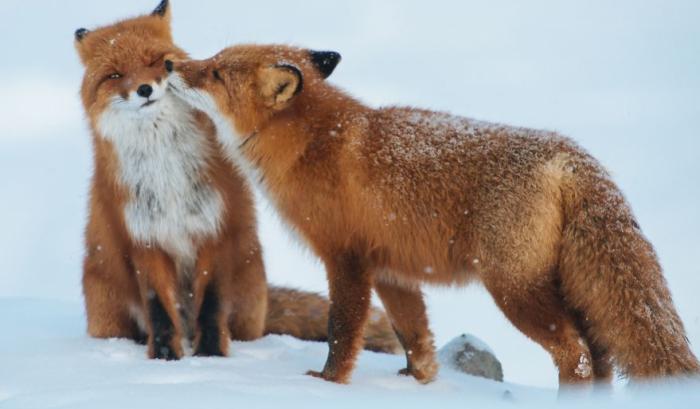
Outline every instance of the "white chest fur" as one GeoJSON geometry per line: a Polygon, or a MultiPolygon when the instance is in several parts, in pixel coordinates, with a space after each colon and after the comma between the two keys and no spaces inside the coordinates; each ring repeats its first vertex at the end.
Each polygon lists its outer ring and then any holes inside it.
{"type": "Polygon", "coordinates": [[[126,225],[133,240],[140,243],[160,246],[180,263],[191,265],[195,258],[198,244],[202,239],[216,235],[219,228],[224,207],[221,195],[206,179],[205,171],[210,151],[206,139],[195,122],[190,108],[175,98],[167,96],[157,102],[157,110],[147,113],[128,111],[114,108],[106,110],[99,120],[100,133],[113,144],[119,161],[120,181],[130,192],[130,199],[124,210],[126,225]]]}

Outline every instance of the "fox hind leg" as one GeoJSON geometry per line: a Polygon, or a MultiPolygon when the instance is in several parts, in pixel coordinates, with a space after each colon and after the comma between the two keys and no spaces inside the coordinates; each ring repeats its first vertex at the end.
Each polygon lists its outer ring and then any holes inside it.
{"type": "Polygon", "coordinates": [[[137,341],[145,339],[145,335],[132,315],[128,304],[139,305],[140,301],[135,281],[130,281],[126,267],[114,264],[96,263],[89,258],[85,263],[83,278],[83,290],[85,301],[87,320],[87,329],[90,336],[98,338],[125,338],[137,341]]]}
{"type": "Polygon", "coordinates": [[[597,341],[584,314],[576,313],[579,330],[583,333],[591,352],[593,375],[596,386],[604,388],[611,385],[614,372],[614,368],[609,350],[599,341],[597,341]]]}
{"type": "Polygon", "coordinates": [[[593,365],[593,372],[596,384],[602,386],[610,385],[613,378],[613,366],[609,352],[605,348],[594,342],[592,342],[590,336],[588,339],[592,357],[593,365]]]}
{"type": "Polygon", "coordinates": [[[262,258],[259,252],[248,256],[239,265],[230,287],[231,300],[233,307],[228,320],[231,336],[234,340],[247,341],[263,337],[268,307],[268,290],[262,258]]]}
{"type": "Polygon", "coordinates": [[[490,275],[483,281],[497,304],[511,322],[524,334],[539,344],[549,352],[558,368],[560,386],[591,384],[594,378],[593,358],[584,334],[580,332],[574,316],[566,307],[564,300],[559,294],[554,280],[548,280],[543,283],[513,283],[513,277],[490,275]]]}

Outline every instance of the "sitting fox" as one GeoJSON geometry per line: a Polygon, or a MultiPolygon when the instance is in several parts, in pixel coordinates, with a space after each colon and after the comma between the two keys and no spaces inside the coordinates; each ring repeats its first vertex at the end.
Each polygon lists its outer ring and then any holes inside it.
{"type": "MultiPolygon", "coordinates": [[[[260,244],[257,236],[254,203],[248,185],[235,169],[219,152],[212,123],[206,116],[173,96],[167,89],[168,80],[163,61],[167,58],[185,58],[186,54],[173,43],[170,30],[170,9],[164,0],[151,14],[123,21],[91,31],[84,29],[77,30],[75,45],[86,69],[81,94],[93,136],[94,170],[91,185],[83,280],[89,334],[96,337],[120,337],[140,340],[148,344],[148,356],[152,358],[177,359],[183,356],[182,339],[192,338],[196,355],[227,355],[230,339],[247,340],[258,338],[267,333],[289,334],[303,339],[325,340],[327,336],[328,301],[314,294],[267,286],[260,244]]],[[[380,311],[376,311],[375,320],[369,324],[366,348],[391,353],[399,348],[388,321],[380,311]]]]}
{"type": "Polygon", "coordinates": [[[171,89],[185,101],[212,117],[228,158],[237,163],[251,181],[261,186],[284,219],[294,227],[325,263],[330,289],[329,354],[323,371],[310,374],[335,382],[348,382],[362,341],[362,330],[368,316],[372,286],[376,289],[404,348],[408,365],[403,371],[426,383],[435,377],[437,369],[432,339],[420,284],[457,285],[480,279],[508,319],[522,332],[545,348],[558,366],[560,385],[610,381],[613,363],[621,372],[637,379],[698,373],[699,364],[689,347],[682,322],[676,312],[654,251],[644,236],[620,190],[600,164],[574,142],[556,133],[506,126],[412,108],[371,109],[324,81],[340,60],[339,54],[279,46],[236,46],[204,61],[165,62],[171,89]]]}

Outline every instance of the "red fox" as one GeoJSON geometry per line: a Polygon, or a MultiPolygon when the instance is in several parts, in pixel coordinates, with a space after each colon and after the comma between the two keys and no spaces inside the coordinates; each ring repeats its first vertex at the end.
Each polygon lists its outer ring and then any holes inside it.
{"type": "Polygon", "coordinates": [[[397,107],[371,109],[324,81],[340,60],[340,54],[280,46],[235,46],[203,61],[165,61],[170,87],[181,98],[212,117],[226,152],[268,195],[284,219],[294,227],[326,264],[330,291],[329,354],[323,371],[309,374],[340,383],[348,383],[362,339],[362,329],[369,312],[371,289],[376,289],[406,354],[407,368],[400,371],[426,383],[435,377],[437,368],[433,343],[420,284],[459,285],[480,279],[508,319],[520,330],[547,350],[558,367],[560,384],[584,384],[611,380],[612,364],[634,379],[699,373],[699,363],[691,351],[653,249],[643,235],[623,195],[600,164],[571,140],[555,133],[488,123],[432,111],[397,107]]]}
{"type": "MultiPolygon", "coordinates": [[[[166,58],[185,58],[186,54],[173,43],[170,30],[170,12],[167,1],[162,1],[153,13],[90,31],[81,28],[75,32],[75,45],[86,69],[82,86],[81,95],[93,136],[94,166],[90,194],[83,279],[89,334],[95,337],[122,337],[146,342],[150,358],[177,359],[183,356],[183,340],[192,339],[195,355],[227,356],[229,339],[252,340],[268,333],[290,334],[303,339],[327,340],[328,300],[314,294],[267,286],[260,245],[257,237],[255,211],[251,191],[237,171],[219,153],[212,123],[204,114],[191,108],[168,91],[168,81],[163,63],[166,58]]],[[[394,352],[400,347],[382,311],[375,311],[375,321],[369,324],[366,348],[378,351],[394,352]]]]}

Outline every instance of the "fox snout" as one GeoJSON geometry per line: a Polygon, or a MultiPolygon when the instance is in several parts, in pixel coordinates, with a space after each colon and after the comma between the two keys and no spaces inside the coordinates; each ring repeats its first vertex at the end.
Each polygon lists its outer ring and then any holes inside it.
{"type": "Polygon", "coordinates": [[[177,61],[169,60],[164,60],[165,69],[168,73],[168,84],[169,88],[177,97],[191,106],[208,114],[213,118],[216,116],[216,105],[212,96],[209,94],[210,90],[207,83],[207,76],[212,75],[212,70],[209,66],[206,61],[186,60],[177,61]]]}
{"type": "Polygon", "coordinates": [[[149,107],[159,101],[163,96],[167,85],[162,81],[155,80],[157,81],[145,81],[139,84],[134,91],[131,91],[129,100],[139,108],[149,107]]]}
{"type": "Polygon", "coordinates": [[[188,86],[193,88],[202,86],[204,81],[208,75],[213,75],[205,61],[185,60],[180,61],[164,60],[165,70],[169,73],[176,73],[186,84],[188,86]]]}

